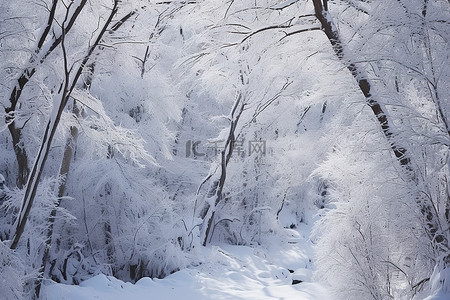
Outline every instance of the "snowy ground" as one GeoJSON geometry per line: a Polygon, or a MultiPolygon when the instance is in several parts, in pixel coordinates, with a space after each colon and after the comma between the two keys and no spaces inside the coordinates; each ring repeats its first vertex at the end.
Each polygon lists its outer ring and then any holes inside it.
{"type": "Polygon", "coordinates": [[[247,300],[252,299],[258,300],[269,299],[323,300],[332,299],[323,286],[312,281],[311,244],[296,230],[287,230],[286,236],[268,248],[254,248],[239,246],[221,245],[204,249],[204,262],[200,265],[182,270],[162,279],[143,278],[135,284],[125,283],[113,277],[103,275],[99,275],[84,282],[77,286],[72,286],[60,284],[52,284],[44,287],[42,299],[55,300],[124,299],[162,299],[166,300],[175,299],[243,299],[247,300]],[[293,280],[302,282],[293,285],[293,280]]]}

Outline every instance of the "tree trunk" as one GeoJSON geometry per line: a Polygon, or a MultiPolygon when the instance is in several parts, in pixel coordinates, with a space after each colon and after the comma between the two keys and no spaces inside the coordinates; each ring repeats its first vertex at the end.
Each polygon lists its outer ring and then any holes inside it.
{"type": "Polygon", "coordinates": [[[411,173],[413,169],[409,158],[406,154],[406,149],[399,146],[395,140],[393,130],[385,110],[381,105],[373,96],[371,90],[372,89],[370,81],[365,76],[363,71],[358,68],[353,62],[349,61],[345,55],[344,47],[338,33],[335,28],[328,14],[327,7],[322,5],[322,0],[313,0],[316,18],[320,21],[323,30],[329,40],[338,59],[344,62],[354,78],[357,82],[360,89],[366,99],[367,103],[372,110],[381,128],[383,133],[390,145],[392,151],[402,166],[404,166],[411,173]]]}
{"type": "MultiPolygon", "coordinates": [[[[322,0],[313,0],[316,18],[320,21],[323,30],[330,42],[337,57],[345,64],[352,75],[358,83],[359,88],[365,97],[367,103],[373,112],[384,135],[390,146],[391,150],[407,175],[411,181],[417,183],[417,179],[416,172],[409,157],[407,155],[407,150],[399,145],[396,139],[393,128],[389,120],[387,112],[382,106],[374,97],[371,92],[372,86],[369,80],[360,68],[346,56],[344,46],[326,8],[322,3],[322,0]]],[[[427,204],[419,195],[417,201],[427,227],[426,230],[430,237],[431,243],[439,248],[444,248],[448,249],[448,241],[439,231],[439,222],[434,214],[434,209],[432,204],[427,204]]],[[[424,9],[426,12],[426,5],[424,9]]]]}
{"type": "Polygon", "coordinates": [[[235,139],[235,131],[239,120],[245,106],[245,102],[241,93],[239,95],[232,109],[231,116],[231,120],[229,134],[226,141],[224,149],[221,152],[221,164],[220,166],[221,172],[219,180],[212,185],[209,195],[214,195],[215,197],[214,203],[206,204],[207,207],[203,209],[201,217],[203,220],[201,234],[202,245],[205,246],[211,238],[215,215],[217,205],[222,201],[223,195],[223,190],[225,183],[227,172],[226,172],[228,164],[234,149],[235,139]]]}
{"type": "MultiPolygon", "coordinates": [[[[48,225],[46,238],[44,252],[41,265],[38,276],[37,284],[35,290],[36,295],[39,299],[42,280],[46,275],[46,270],[47,264],[50,258],[50,251],[52,243],[53,234],[53,230],[57,212],[57,208],[60,207],[61,201],[65,193],[66,186],[67,180],[72,158],[79,132],[77,127],[73,126],[70,129],[70,134],[67,139],[65,147],[62,161],[59,174],[61,182],[60,182],[58,190],[58,200],[54,208],[52,209],[47,221],[48,225]]],[[[80,110],[76,107],[76,103],[74,100],[73,112],[77,117],[81,115],[80,110]]]]}
{"type": "MultiPolygon", "coordinates": [[[[48,261],[50,258],[50,249],[52,244],[53,234],[53,229],[58,207],[60,207],[62,197],[64,196],[73,153],[75,149],[79,131],[75,125],[70,128],[70,134],[66,142],[65,148],[59,174],[62,181],[61,182],[58,189],[58,201],[52,210],[48,219],[47,237],[40,270],[40,273],[35,291],[38,298],[39,298],[42,280],[46,275],[46,268],[48,261]]],[[[85,79],[82,83],[82,89],[88,91],[89,91],[92,83],[95,67],[95,61],[84,68],[88,71],[85,79]]],[[[112,26],[112,29],[108,32],[116,32],[129,18],[135,14],[135,11],[132,11],[112,26]]],[[[73,105],[72,112],[77,118],[82,116],[82,111],[78,108],[75,99],[73,105]]]]}

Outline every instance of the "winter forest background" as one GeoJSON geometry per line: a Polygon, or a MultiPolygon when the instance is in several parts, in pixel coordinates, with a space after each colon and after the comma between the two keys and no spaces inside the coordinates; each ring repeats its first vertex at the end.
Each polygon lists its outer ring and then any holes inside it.
{"type": "Polygon", "coordinates": [[[124,281],[134,282],[146,276],[161,278],[203,260],[198,249],[221,243],[256,247],[268,245],[287,228],[313,223],[315,278],[326,283],[336,299],[422,299],[432,294],[450,292],[450,218],[449,157],[450,135],[449,69],[450,7],[449,0],[240,0],[194,0],[190,1],[120,0],[5,0],[0,2],[0,179],[0,299],[29,298],[39,294],[42,281],[76,284],[97,274],[112,275],[124,281]]]}

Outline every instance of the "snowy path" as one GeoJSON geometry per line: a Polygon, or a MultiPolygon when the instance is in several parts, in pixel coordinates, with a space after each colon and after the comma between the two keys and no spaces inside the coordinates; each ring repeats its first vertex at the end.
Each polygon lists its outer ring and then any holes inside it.
{"type": "Polygon", "coordinates": [[[321,300],[332,299],[323,287],[317,283],[311,282],[311,264],[309,258],[311,251],[310,243],[301,236],[297,231],[288,230],[287,235],[268,249],[254,249],[249,247],[224,245],[204,249],[204,263],[198,266],[185,269],[175,273],[161,280],[157,279],[143,278],[135,284],[125,283],[112,277],[99,275],[84,282],[79,286],[71,286],[59,284],[50,285],[45,287],[42,299],[55,300],[68,299],[72,300],[107,299],[162,299],[166,300],[177,299],[237,299],[254,300],[272,299],[321,300]],[[303,281],[298,284],[292,285],[293,280],[303,281]]]}

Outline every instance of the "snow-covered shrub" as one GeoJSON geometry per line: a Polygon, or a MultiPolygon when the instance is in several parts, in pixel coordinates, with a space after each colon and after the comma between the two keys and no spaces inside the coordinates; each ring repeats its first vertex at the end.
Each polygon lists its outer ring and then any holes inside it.
{"type": "Polygon", "coordinates": [[[26,282],[27,278],[25,272],[25,268],[23,260],[20,258],[2,242],[0,242],[0,283],[1,287],[0,292],[0,299],[15,299],[19,300],[23,299],[25,295],[24,286],[26,282]]]}

